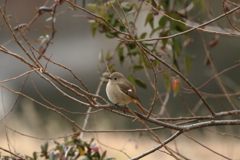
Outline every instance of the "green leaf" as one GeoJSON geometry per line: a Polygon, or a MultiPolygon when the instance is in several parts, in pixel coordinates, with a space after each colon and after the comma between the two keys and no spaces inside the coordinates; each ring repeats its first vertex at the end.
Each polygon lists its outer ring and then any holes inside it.
{"type": "Polygon", "coordinates": [[[177,56],[180,56],[182,51],[182,41],[179,37],[176,37],[172,38],[172,40],[173,44],[172,42],[172,48],[177,54],[177,56]]]}
{"type": "Polygon", "coordinates": [[[121,26],[119,27],[121,32],[127,32],[126,28],[123,26],[121,26]]]}
{"type": "Polygon", "coordinates": [[[165,72],[163,74],[163,79],[165,86],[166,90],[169,91],[171,87],[171,82],[169,73],[165,72]]]}
{"type": "Polygon", "coordinates": [[[153,30],[154,28],[154,19],[152,15],[152,18],[149,22],[150,25],[153,30]]]}
{"type": "Polygon", "coordinates": [[[91,28],[92,36],[94,37],[96,33],[97,29],[97,23],[95,22],[96,23],[92,23],[91,28]]]}
{"type": "Polygon", "coordinates": [[[129,52],[129,54],[134,55],[134,56],[140,53],[140,52],[139,48],[133,48],[135,49],[131,49],[129,52]]]}
{"type": "MultiPolygon", "coordinates": [[[[181,32],[187,30],[187,28],[185,24],[172,20],[170,22],[170,28],[171,30],[175,30],[181,32]]],[[[185,22],[183,18],[182,20],[182,16],[181,18],[180,16],[177,12],[173,12],[168,15],[177,20],[183,21],[181,22],[185,22]]]]}
{"type": "Polygon", "coordinates": [[[162,1],[161,3],[161,7],[165,8],[163,9],[165,12],[165,13],[169,12],[169,11],[172,7],[169,6],[171,5],[170,2],[172,1],[167,0],[166,1],[162,1]]]}
{"type": "Polygon", "coordinates": [[[125,13],[130,14],[136,12],[135,8],[136,6],[135,7],[131,4],[133,3],[126,2],[122,2],[121,4],[123,9],[125,13]]]}
{"type": "Polygon", "coordinates": [[[110,52],[110,51],[109,49],[106,55],[105,60],[108,61],[112,60],[113,57],[112,56],[110,52]]]}
{"type": "Polygon", "coordinates": [[[135,79],[133,75],[129,75],[128,78],[128,79],[131,83],[136,84],[135,79]]]}
{"type": "Polygon", "coordinates": [[[115,64],[111,64],[107,66],[109,67],[108,68],[111,72],[112,74],[115,70],[112,68],[116,65],[115,64]]]}
{"type": "Polygon", "coordinates": [[[48,17],[45,21],[47,22],[53,19],[51,18],[53,17],[48,17]]]}
{"type": "Polygon", "coordinates": [[[110,0],[110,2],[109,3],[105,3],[108,8],[111,8],[113,4],[114,5],[116,2],[116,0],[110,0]]]}
{"type": "Polygon", "coordinates": [[[138,5],[134,3],[133,2],[132,6],[137,12],[139,9],[138,5]]]}
{"type": "Polygon", "coordinates": [[[110,14],[108,18],[108,22],[113,26],[115,26],[117,22],[115,14],[110,14]]]}
{"type": "MultiPolygon", "coordinates": [[[[165,31],[160,33],[159,36],[161,37],[165,37],[169,35],[169,30],[167,30],[165,31]]],[[[160,42],[162,42],[163,47],[167,45],[168,41],[168,39],[164,39],[160,42]]]]}
{"type": "Polygon", "coordinates": [[[143,69],[143,66],[141,65],[134,65],[133,69],[135,70],[133,71],[138,71],[143,69]]]}
{"type": "Polygon", "coordinates": [[[48,142],[45,142],[42,146],[41,144],[41,148],[42,152],[47,152],[48,148],[48,142]]]}
{"type": "Polygon", "coordinates": [[[115,35],[111,33],[107,32],[106,33],[106,37],[109,38],[115,38],[115,35]]]}
{"type": "MultiPolygon", "coordinates": [[[[5,14],[6,18],[11,19],[12,17],[12,15],[8,14],[10,15],[6,15],[5,14]]],[[[1,157],[0,156],[0,158],[1,158],[1,157]]]]}
{"type": "Polygon", "coordinates": [[[89,143],[90,144],[94,141],[94,137],[93,139],[92,137],[89,143]]]}
{"type": "Polygon", "coordinates": [[[52,153],[51,151],[49,154],[49,160],[58,160],[60,158],[58,156],[54,155],[53,151],[52,153]]]}
{"type": "Polygon", "coordinates": [[[185,72],[187,75],[190,71],[192,63],[191,60],[192,62],[192,58],[190,54],[189,53],[185,53],[185,72]]]}
{"type": "Polygon", "coordinates": [[[135,81],[137,85],[145,89],[147,88],[147,86],[142,80],[135,78],[135,81]]]}
{"type": "Polygon", "coordinates": [[[147,68],[151,68],[151,64],[150,63],[145,57],[143,57],[143,61],[145,65],[147,68]]]}
{"type": "Polygon", "coordinates": [[[157,3],[153,0],[154,1],[151,1],[152,6],[156,8],[157,7],[157,3]]]}
{"type": "Polygon", "coordinates": [[[156,27],[158,28],[153,29],[150,34],[150,36],[151,38],[153,34],[157,31],[161,29],[161,27],[156,27]]]}
{"type": "Polygon", "coordinates": [[[104,63],[104,59],[103,52],[102,49],[99,53],[99,57],[98,55],[100,63],[104,63]]]}
{"type": "Polygon", "coordinates": [[[134,43],[129,43],[128,46],[131,50],[132,49],[136,48],[136,44],[134,43]]]}
{"type": "Polygon", "coordinates": [[[174,56],[173,60],[173,64],[176,68],[179,72],[180,70],[179,65],[177,60],[174,55],[173,58],[174,56]]]}
{"type": "Polygon", "coordinates": [[[88,3],[87,6],[88,8],[94,11],[95,11],[97,7],[96,8],[96,4],[90,3],[88,3]]]}
{"type": "Polygon", "coordinates": [[[148,22],[153,30],[154,25],[153,27],[153,22],[154,18],[153,17],[153,13],[151,12],[150,11],[146,18],[145,23],[145,27],[147,24],[148,22]]]}
{"type": "Polygon", "coordinates": [[[106,156],[107,151],[104,151],[101,157],[101,160],[103,160],[106,156]]]}
{"type": "MultiPolygon", "coordinates": [[[[63,145],[58,145],[56,148],[56,150],[59,150],[60,152],[64,151],[64,147],[66,146],[63,145]]],[[[67,143],[66,144],[67,146],[67,143]]]]}
{"type": "Polygon", "coordinates": [[[160,20],[159,21],[159,27],[164,28],[167,22],[167,20],[166,16],[162,16],[160,20]]]}
{"type": "Polygon", "coordinates": [[[128,12],[131,11],[131,7],[132,8],[129,2],[122,2],[121,5],[124,11],[124,12],[128,12]]]}
{"type": "Polygon", "coordinates": [[[140,39],[144,39],[146,37],[147,33],[145,32],[141,34],[140,39]]]}
{"type": "MultiPolygon", "coordinates": [[[[135,26],[135,23],[132,21],[129,22],[130,28],[135,26]]],[[[125,28],[125,27],[124,26],[124,28],[125,28]]]]}
{"type": "Polygon", "coordinates": [[[200,3],[202,11],[205,11],[205,1],[204,0],[200,0],[200,3]]]}
{"type": "Polygon", "coordinates": [[[37,152],[33,152],[33,160],[37,160],[37,152]]]}
{"type": "Polygon", "coordinates": [[[121,66],[123,64],[125,57],[124,58],[124,54],[123,50],[124,52],[124,47],[118,47],[118,55],[120,62],[121,66]]]}

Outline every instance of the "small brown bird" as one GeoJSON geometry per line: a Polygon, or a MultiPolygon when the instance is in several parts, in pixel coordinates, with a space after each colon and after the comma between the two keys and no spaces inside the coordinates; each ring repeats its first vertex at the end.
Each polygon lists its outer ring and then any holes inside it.
{"type": "Polygon", "coordinates": [[[111,102],[112,102],[116,105],[125,105],[131,102],[132,102],[137,105],[137,106],[141,111],[144,114],[146,114],[146,112],[144,108],[142,107],[140,103],[141,103],[136,94],[136,90],[133,84],[125,78],[122,74],[118,72],[114,72],[108,77],[106,78],[110,80],[109,81],[106,87],[106,91],[107,95],[111,102]]]}

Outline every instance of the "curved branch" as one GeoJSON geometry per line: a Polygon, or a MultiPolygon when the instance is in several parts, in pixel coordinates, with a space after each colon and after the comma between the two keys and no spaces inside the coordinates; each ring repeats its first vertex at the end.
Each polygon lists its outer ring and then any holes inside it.
{"type": "MultiPolygon", "coordinates": [[[[8,150],[1,147],[0,148],[0,149],[6,152],[7,152],[12,155],[20,159],[20,160],[24,160],[26,158],[21,157],[18,155],[8,150]]],[[[4,159],[4,158],[3,157],[3,159],[4,159]]]]}
{"type": "MultiPolygon", "coordinates": [[[[152,38],[145,39],[135,40],[139,42],[145,41],[149,41],[158,40],[168,39],[182,35],[193,31],[200,28],[205,26],[218,20],[219,19],[224,18],[222,17],[226,17],[224,16],[232,13],[239,9],[240,9],[240,7],[237,7],[233,9],[228,12],[217,17],[211,20],[200,25],[185,31],[169,36],[162,37],[152,38]]],[[[226,35],[236,35],[238,34],[230,33],[226,33],[214,32],[214,33],[226,35]]],[[[133,42],[134,40],[121,39],[118,41],[124,41],[133,42]]]]}
{"type": "Polygon", "coordinates": [[[186,79],[184,75],[177,70],[172,67],[167,63],[163,60],[154,54],[146,48],[143,45],[142,48],[145,48],[143,49],[147,52],[157,60],[162,63],[171,70],[181,77],[197,94],[200,98],[211,113],[214,117],[215,113],[214,112],[206,101],[201,94],[193,84],[187,79],[186,79]]]}
{"type": "Polygon", "coordinates": [[[131,159],[132,160],[137,160],[146,156],[152,153],[161,148],[165,145],[172,141],[173,140],[177,137],[183,133],[180,131],[178,131],[170,137],[161,144],[146,152],[136,157],[131,159]]]}
{"type": "Polygon", "coordinates": [[[82,10],[87,13],[93,16],[102,20],[111,28],[115,31],[124,35],[129,36],[129,34],[125,32],[122,32],[118,30],[114,27],[102,17],[91,12],[90,12],[84,8],[81,7],[75,4],[69,0],[66,0],[66,2],[67,2],[73,6],[81,10],[82,10]]]}

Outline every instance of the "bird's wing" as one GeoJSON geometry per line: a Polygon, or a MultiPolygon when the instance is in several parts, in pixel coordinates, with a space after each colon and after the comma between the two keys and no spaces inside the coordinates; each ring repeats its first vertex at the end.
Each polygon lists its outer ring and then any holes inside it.
{"type": "Polygon", "coordinates": [[[139,98],[137,96],[135,90],[136,92],[135,88],[130,88],[126,86],[128,85],[122,84],[118,84],[119,87],[122,92],[127,95],[139,101],[140,102],[139,98]]]}

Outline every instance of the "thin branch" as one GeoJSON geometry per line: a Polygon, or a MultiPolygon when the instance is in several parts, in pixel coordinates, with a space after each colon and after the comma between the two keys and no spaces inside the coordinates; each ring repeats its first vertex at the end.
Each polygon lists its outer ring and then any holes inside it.
{"type": "MultiPolygon", "coordinates": [[[[20,97],[20,95],[17,95],[17,96],[13,104],[8,113],[7,113],[3,116],[4,117],[0,119],[0,122],[4,119],[12,112],[18,101],[20,97]]],[[[21,85],[19,92],[22,92],[23,89],[27,80],[29,75],[24,79],[24,80],[21,85]]]]}
{"type": "Polygon", "coordinates": [[[134,40],[135,43],[138,47],[139,49],[143,51],[145,57],[151,66],[153,72],[154,78],[154,87],[155,85],[154,90],[155,92],[153,100],[151,104],[151,108],[147,116],[147,117],[151,117],[150,116],[154,108],[154,106],[156,102],[158,93],[157,76],[156,71],[146,52],[143,48],[141,44],[139,42],[135,41],[136,40],[132,34],[129,28],[129,24],[125,13],[121,5],[120,5],[118,0],[116,1],[122,12],[124,16],[124,18],[126,22],[126,24],[122,21],[120,16],[117,10],[113,5],[111,1],[109,1],[109,2],[117,14],[118,16],[118,18],[124,27],[125,27],[129,34],[130,38],[134,40]]]}
{"type": "Polygon", "coordinates": [[[44,59],[45,58],[48,61],[64,69],[65,69],[70,72],[77,81],[81,83],[80,84],[86,89],[84,90],[75,84],[69,82],[60,77],[57,77],[52,75],[47,72],[48,73],[44,73],[46,74],[56,81],[61,81],[62,83],[59,82],[60,86],[63,83],[68,85],[76,89],[77,89],[88,96],[90,100],[91,99],[94,98],[98,98],[100,99],[107,104],[108,102],[103,98],[97,95],[91,94],[88,88],[78,76],[69,68],[59,63],[55,62],[50,59],[46,57],[44,56],[46,55],[42,55],[44,59]]]}
{"type": "Polygon", "coordinates": [[[52,8],[53,8],[52,13],[52,22],[51,20],[52,29],[51,38],[46,42],[46,46],[44,48],[41,52],[39,51],[38,53],[40,54],[38,58],[36,59],[39,60],[40,60],[42,56],[46,51],[49,45],[53,39],[55,35],[55,24],[54,26],[55,20],[54,22],[55,16],[57,5],[57,3],[55,3],[52,8]]]}
{"type": "MultiPolygon", "coordinates": [[[[87,115],[84,120],[84,124],[82,128],[84,131],[86,127],[89,119],[90,114],[87,114],[87,115]]],[[[95,94],[98,95],[102,86],[103,82],[103,79],[102,79],[99,84],[95,94]]],[[[87,113],[90,113],[92,108],[93,107],[89,107],[87,111],[87,113]]],[[[81,140],[83,136],[83,132],[81,132],[80,137],[81,140]]]]}
{"type": "Polygon", "coordinates": [[[15,80],[23,76],[36,71],[40,69],[34,69],[29,71],[28,71],[18,76],[8,79],[7,79],[0,81],[0,83],[8,82],[14,80],[15,80]]]}
{"type": "Polygon", "coordinates": [[[214,76],[212,77],[200,86],[196,88],[199,89],[203,87],[208,83],[213,80],[213,79],[226,72],[231,70],[240,66],[240,63],[239,63],[235,64],[235,65],[225,69],[218,73],[214,74],[214,76]]]}
{"type": "Polygon", "coordinates": [[[192,119],[199,120],[205,120],[214,119],[220,117],[228,116],[233,115],[240,115],[240,110],[234,110],[230,111],[226,111],[215,113],[215,114],[214,118],[212,115],[204,116],[187,117],[171,118],[157,118],[157,120],[166,121],[171,121],[186,120],[194,120],[192,119]]]}
{"type": "Polygon", "coordinates": [[[0,148],[0,149],[8,153],[9,153],[14,156],[20,159],[20,160],[24,160],[26,159],[8,150],[1,147],[0,148]]]}
{"type": "MultiPolygon", "coordinates": [[[[19,41],[17,38],[17,37],[14,32],[7,20],[5,15],[2,11],[0,7],[0,12],[4,20],[6,25],[7,25],[13,36],[15,40],[15,41],[24,52],[29,58],[31,61],[35,63],[35,65],[38,66],[38,62],[37,64],[36,61],[32,58],[24,47],[19,41]]],[[[22,34],[22,31],[19,32],[22,34]]],[[[38,67],[34,67],[36,68],[38,67]]]]}
{"type": "MultiPolygon", "coordinates": [[[[231,21],[225,11],[224,6],[225,1],[227,1],[229,3],[231,2],[227,0],[223,0],[222,3],[222,7],[226,17],[229,23],[236,31],[240,32],[240,30],[231,23],[231,21]]],[[[238,7],[240,6],[235,3],[232,3],[230,4],[234,4],[238,6],[238,7]]]]}
{"type": "Polygon", "coordinates": [[[177,131],[177,132],[167,139],[161,144],[146,152],[136,157],[131,159],[132,160],[137,160],[146,156],[150,154],[163,147],[163,146],[167,144],[178,137],[178,136],[182,134],[182,132],[181,131],[177,131]]]}
{"type": "MultiPolygon", "coordinates": [[[[6,118],[5,114],[6,116],[5,112],[5,108],[3,96],[2,88],[0,89],[1,93],[1,98],[3,110],[3,114],[5,118],[3,118],[3,123],[6,124],[7,124],[6,119],[6,118]]],[[[5,127],[4,126],[5,132],[5,134],[6,138],[9,151],[11,151],[10,142],[10,141],[7,128],[5,127]]]]}
{"type": "Polygon", "coordinates": [[[145,0],[141,0],[140,5],[138,9],[137,14],[134,19],[134,26],[138,18],[140,12],[142,8],[143,4],[145,0]]]}
{"type": "Polygon", "coordinates": [[[208,127],[207,129],[211,132],[213,132],[213,133],[218,135],[231,137],[236,139],[240,140],[240,137],[238,136],[233,135],[226,133],[220,132],[216,132],[212,130],[211,131],[208,127]]]}
{"type": "Polygon", "coordinates": [[[49,107],[43,104],[28,96],[20,92],[15,91],[7,87],[0,84],[0,88],[1,87],[15,94],[20,95],[32,101],[33,102],[34,102],[46,108],[47,109],[57,113],[58,114],[74,125],[80,130],[82,130],[82,129],[77,123],[70,119],[60,112],[55,109],[49,107]]]}
{"type": "Polygon", "coordinates": [[[144,48],[146,51],[147,52],[157,60],[163,64],[178,75],[191,87],[200,98],[208,109],[213,116],[215,115],[214,111],[212,109],[201,94],[193,84],[187,79],[186,79],[184,75],[174,68],[172,67],[166,62],[154,54],[146,48],[143,45],[142,48],[144,48]]]}
{"type": "MultiPolygon", "coordinates": [[[[151,105],[152,105],[152,109],[153,108],[156,101],[158,87],[157,84],[157,78],[155,69],[153,65],[147,55],[145,51],[142,47],[138,42],[134,41],[137,46],[143,51],[144,55],[150,64],[153,72],[154,74],[155,94],[153,102],[151,105]]],[[[126,29],[128,32],[131,39],[135,40],[135,39],[131,32],[129,28],[129,24],[125,13],[123,9],[118,0],[116,1],[122,12],[124,16],[124,18],[126,22],[126,24],[122,21],[120,16],[118,12],[114,6],[113,5],[111,1],[109,1],[113,9],[114,9],[118,16],[118,18],[122,24],[126,29]]],[[[149,127],[143,120],[138,117],[135,113],[130,110],[133,115],[137,117],[135,118],[144,125],[157,140],[158,142],[162,144],[162,143],[160,139],[149,127]]],[[[174,158],[178,159],[170,150],[169,151],[165,145],[163,145],[165,149],[169,152],[171,156],[176,157],[174,158]]],[[[149,118],[151,114],[151,109],[147,116],[147,118],[149,118]]]]}
{"type": "MultiPolygon", "coordinates": [[[[213,71],[213,74],[216,75],[217,73],[217,71],[210,57],[210,54],[207,48],[206,43],[201,32],[200,33],[201,38],[204,48],[204,49],[208,59],[210,62],[211,67],[213,71]]],[[[219,77],[220,76],[216,76],[216,81],[217,79],[218,84],[223,92],[225,94],[228,101],[235,110],[237,109],[236,107],[228,95],[228,94],[219,77]]]]}
{"type": "Polygon", "coordinates": [[[22,57],[16,54],[6,50],[2,49],[2,47],[0,47],[0,51],[1,51],[6,54],[8,54],[20,60],[24,63],[28,65],[29,66],[34,69],[34,68],[38,68],[36,67],[32,64],[22,57]]]}
{"type": "Polygon", "coordinates": [[[92,112],[83,113],[77,112],[73,112],[69,111],[64,108],[58,107],[50,102],[45,98],[44,97],[39,91],[33,81],[32,82],[32,83],[36,91],[42,99],[50,105],[57,109],[62,110],[68,113],[82,115],[93,114],[101,111],[104,109],[100,109],[92,112]]]}
{"type": "MultiPolygon", "coordinates": [[[[148,41],[159,40],[168,39],[182,35],[183,35],[190,32],[205,26],[214,22],[224,17],[226,17],[224,16],[232,13],[239,9],[240,9],[240,7],[237,7],[233,9],[228,12],[217,17],[196,27],[192,26],[193,28],[190,29],[176,34],[174,34],[170,36],[161,37],[153,38],[144,39],[136,40],[136,41],[140,42],[144,41],[148,41]]],[[[217,34],[230,35],[228,36],[237,35],[239,34],[229,33],[224,33],[210,31],[217,34]]],[[[122,41],[133,42],[133,40],[121,39],[119,40],[122,41]]]]}
{"type": "Polygon", "coordinates": [[[189,136],[185,134],[182,134],[187,137],[196,143],[200,145],[210,151],[226,159],[231,160],[233,160],[221,154],[219,154],[219,153],[204,145],[194,139],[189,136]]]}
{"type": "Polygon", "coordinates": [[[213,120],[204,122],[196,123],[188,125],[182,126],[177,125],[164,122],[160,121],[158,121],[155,119],[150,118],[148,119],[145,117],[141,117],[141,119],[142,119],[149,122],[157,125],[162,126],[165,128],[167,128],[184,132],[187,131],[193,130],[199,128],[203,128],[211,126],[226,125],[240,125],[240,121],[239,119],[231,120],[213,120]]]}
{"type": "Polygon", "coordinates": [[[131,158],[127,153],[122,150],[117,149],[112,147],[110,147],[102,143],[97,139],[98,143],[101,144],[101,145],[113,150],[118,151],[124,154],[125,156],[126,154],[126,158],[127,156],[130,160],[131,158]]]}
{"type": "Polygon", "coordinates": [[[66,2],[67,2],[73,6],[81,10],[82,10],[87,13],[93,16],[102,20],[103,21],[111,28],[115,31],[124,35],[129,36],[129,34],[125,32],[122,32],[118,30],[114,27],[102,17],[91,12],[87,10],[86,9],[79,6],[78,6],[69,0],[66,0],[66,2]]]}

